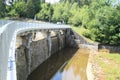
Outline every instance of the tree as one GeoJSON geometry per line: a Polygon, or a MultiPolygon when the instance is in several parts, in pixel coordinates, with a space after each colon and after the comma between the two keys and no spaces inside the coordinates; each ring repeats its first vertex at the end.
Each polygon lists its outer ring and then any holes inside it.
{"type": "Polygon", "coordinates": [[[71,6],[69,2],[67,2],[63,5],[64,7],[63,8],[63,12],[62,16],[63,20],[63,23],[68,23],[69,17],[71,16],[70,11],[71,6]]]}
{"type": "Polygon", "coordinates": [[[25,11],[26,13],[26,3],[24,1],[20,1],[16,3],[15,5],[15,9],[16,13],[20,16],[18,17],[25,17],[26,16],[25,11]]]}
{"type": "Polygon", "coordinates": [[[82,23],[80,16],[80,8],[79,8],[77,3],[73,3],[70,9],[70,15],[71,13],[68,23],[73,25],[76,26],[80,26],[82,23]]]}
{"type": "Polygon", "coordinates": [[[95,2],[94,1],[91,5],[91,6],[90,10],[91,8],[93,15],[94,13],[93,20],[92,18],[90,22],[88,22],[88,28],[91,32],[90,31],[91,35],[91,39],[92,39],[101,43],[106,44],[120,44],[119,40],[120,38],[119,32],[120,28],[120,24],[119,26],[120,20],[119,21],[120,16],[119,11],[114,7],[110,5],[106,4],[106,2],[104,1],[100,3],[99,1],[99,4],[95,2]]]}
{"type": "Polygon", "coordinates": [[[35,14],[39,12],[40,8],[41,2],[45,1],[43,0],[39,1],[41,0],[30,0],[27,2],[27,6],[26,13],[28,18],[34,18],[34,16],[37,15],[35,14]]]}
{"type": "Polygon", "coordinates": [[[37,19],[48,21],[50,22],[53,12],[53,10],[52,6],[48,3],[43,3],[41,6],[41,10],[40,11],[37,15],[37,19]]]}
{"type": "Polygon", "coordinates": [[[0,18],[5,16],[5,1],[4,0],[0,0],[0,18]]]}
{"type": "MultiPolygon", "coordinates": [[[[110,0],[106,1],[107,0],[91,0],[90,4],[88,5],[87,6],[85,2],[82,6],[78,7],[78,5],[77,7],[78,1],[77,4],[73,3],[70,11],[71,15],[69,19],[69,23],[75,26],[80,26],[85,28],[87,30],[82,34],[85,36],[95,41],[97,41],[104,44],[110,44],[114,45],[113,44],[117,45],[120,44],[119,40],[120,38],[120,33],[119,35],[120,29],[120,18],[119,20],[120,16],[120,11],[119,4],[117,7],[113,7],[110,0]]],[[[83,2],[86,1],[88,0],[83,0],[83,2]]]]}
{"type": "Polygon", "coordinates": [[[35,7],[35,13],[38,13],[40,9],[40,3],[41,5],[40,0],[32,0],[33,4],[35,7]]]}
{"type": "Polygon", "coordinates": [[[26,17],[30,18],[34,18],[34,17],[36,13],[35,9],[35,5],[33,4],[33,0],[29,0],[27,3],[26,13],[26,17]]]}
{"type": "Polygon", "coordinates": [[[45,0],[40,0],[42,5],[44,2],[45,4],[45,0]]]}
{"type": "Polygon", "coordinates": [[[55,22],[59,21],[64,23],[68,23],[69,18],[71,14],[70,13],[70,7],[71,9],[69,2],[64,3],[66,4],[62,3],[59,3],[55,5],[54,4],[54,9],[53,16],[52,20],[55,22]]]}
{"type": "Polygon", "coordinates": [[[52,19],[54,22],[61,21],[62,22],[63,21],[62,17],[63,11],[64,13],[63,9],[63,5],[58,3],[59,4],[55,4],[54,6],[54,10],[52,19]]]}

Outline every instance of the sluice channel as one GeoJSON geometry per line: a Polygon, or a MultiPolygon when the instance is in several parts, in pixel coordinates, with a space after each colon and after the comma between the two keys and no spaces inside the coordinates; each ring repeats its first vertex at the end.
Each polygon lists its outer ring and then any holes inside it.
{"type": "Polygon", "coordinates": [[[54,54],[45,61],[39,66],[28,76],[28,80],[87,80],[86,70],[88,59],[89,54],[89,50],[87,49],[76,49],[70,48],[66,48],[60,51],[55,54],[54,54]]]}

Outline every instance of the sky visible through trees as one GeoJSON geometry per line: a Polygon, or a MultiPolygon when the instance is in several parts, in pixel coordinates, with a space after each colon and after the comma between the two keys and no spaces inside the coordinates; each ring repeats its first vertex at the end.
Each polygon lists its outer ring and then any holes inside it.
{"type": "Polygon", "coordinates": [[[53,3],[59,2],[61,0],[46,0],[46,2],[53,3]]]}

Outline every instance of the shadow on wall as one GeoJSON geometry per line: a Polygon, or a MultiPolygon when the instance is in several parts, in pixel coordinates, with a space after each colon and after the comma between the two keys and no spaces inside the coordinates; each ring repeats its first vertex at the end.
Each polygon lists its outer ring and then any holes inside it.
{"type": "Polygon", "coordinates": [[[115,46],[117,45],[111,45],[99,44],[98,47],[99,51],[103,52],[112,53],[120,53],[120,46],[119,45],[115,46]]]}
{"type": "MultiPolygon", "coordinates": [[[[70,30],[70,34],[71,35],[67,36],[66,43],[69,47],[80,48],[94,49],[94,50],[98,51],[98,44],[94,43],[91,43],[89,42],[83,37],[71,29],[70,30]]],[[[67,32],[69,32],[68,30],[67,32]]]]}
{"type": "MultiPolygon", "coordinates": [[[[49,63],[49,59],[48,61],[47,59],[51,56],[52,57],[50,60],[51,61],[51,59],[54,60],[54,62],[50,64],[46,65],[46,69],[54,64],[57,64],[57,61],[58,59],[59,61],[59,57],[58,58],[54,58],[55,56],[53,57],[50,55],[53,55],[55,53],[57,54],[54,55],[58,56],[61,56],[61,58],[63,54],[64,55],[60,62],[62,63],[58,63],[58,65],[60,65],[61,66],[64,62],[71,57],[72,57],[72,54],[67,55],[67,56],[63,53],[60,54],[58,53],[55,52],[57,52],[66,47],[67,48],[75,48],[75,50],[73,50],[73,53],[75,53],[75,51],[79,48],[98,49],[97,46],[97,45],[92,44],[86,41],[86,40],[71,29],[67,29],[62,32],[56,32],[59,33],[55,36],[51,36],[51,41],[50,41],[52,45],[51,48],[51,50],[49,50],[48,39],[46,38],[36,41],[35,41],[31,39],[33,37],[34,39],[34,36],[32,36],[32,33],[23,35],[21,37],[22,42],[19,42],[22,44],[16,49],[17,71],[17,80],[26,80],[29,74],[30,76],[31,72],[35,72],[35,73],[37,72],[36,69],[39,65],[44,67],[45,63],[49,63]],[[48,52],[51,51],[51,53],[48,52]],[[67,58],[68,56],[69,58],[67,58]],[[64,34],[61,34],[62,33],[64,34]],[[41,64],[43,65],[40,65],[41,64]]],[[[53,70],[53,72],[56,71],[59,67],[56,65],[55,65],[56,67],[55,69],[51,67],[53,70]]],[[[39,74],[45,74],[44,72],[40,71],[41,73],[39,74]]],[[[52,75],[46,73],[47,76],[52,75]]],[[[47,80],[46,78],[45,80],[47,80]]],[[[49,37],[50,39],[50,36],[49,37]]],[[[39,69],[38,70],[39,72],[39,69]]]]}
{"type": "Polygon", "coordinates": [[[64,49],[59,52],[58,52],[50,57],[40,65],[29,75],[27,80],[50,80],[50,78],[55,74],[53,73],[57,72],[62,65],[71,58],[73,57],[74,53],[77,53],[75,52],[79,49],[68,48],[66,48],[64,49]]]}
{"type": "Polygon", "coordinates": [[[47,59],[53,54],[57,52],[65,47],[65,34],[61,34],[57,35],[57,33],[55,36],[51,36],[51,37],[52,38],[48,37],[52,40],[48,42],[48,38],[46,37],[42,39],[35,41],[31,39],[34,38],[34,37],[30,31],[30,33],[26,33],[21,35],[19,35],[19,40],[17,40],[18,42],[16,50],[16,58],[17,74],[17,80],[26,80],[29,74],[33,71],[42,63],[47,59]],[[49,42],[53,45],[51,45],[51,50],[48,49],[50,49],[49,42]]]}

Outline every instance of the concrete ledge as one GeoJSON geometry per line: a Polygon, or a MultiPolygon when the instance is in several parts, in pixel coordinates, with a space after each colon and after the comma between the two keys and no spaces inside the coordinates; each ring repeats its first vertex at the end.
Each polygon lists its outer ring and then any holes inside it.
{"type": "Polygon", "coordinates": [[[108,50],[107,51],[107,52],[114,53],[120,53],[120,46],[110,45],[99,44],[98,47],[99,50],[104,49],[108,50]]]}

